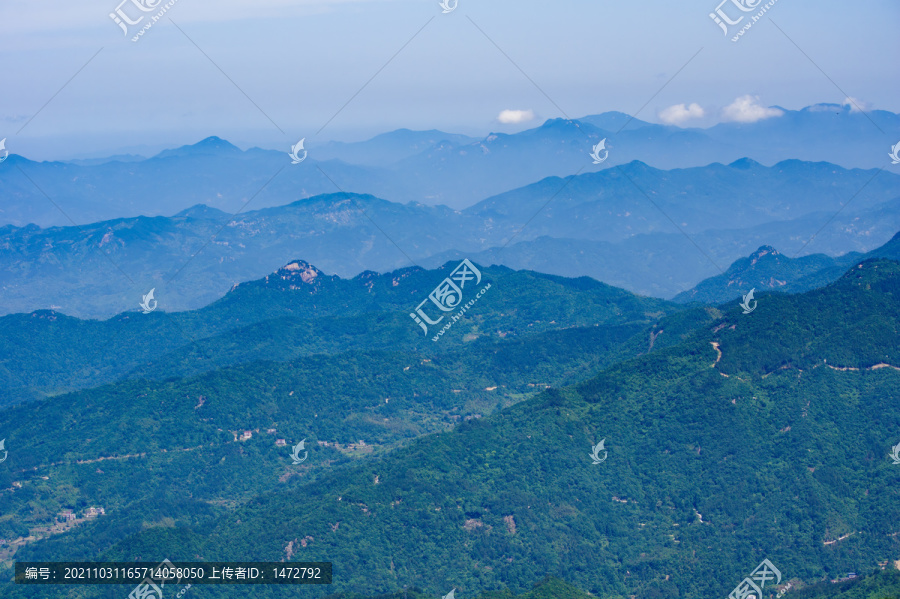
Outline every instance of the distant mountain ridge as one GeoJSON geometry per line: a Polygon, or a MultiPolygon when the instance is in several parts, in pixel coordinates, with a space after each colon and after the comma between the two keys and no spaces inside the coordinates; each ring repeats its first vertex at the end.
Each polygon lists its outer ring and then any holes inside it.
{"type": "Polygon", "coordinates": [[[851,252],[837,257],[815,254],[798,258],[790,258],[781,254],[772,246],[762,246],[747,258],[740,259],[731,265],[726,273],[703,281],[693,289],[674,296],[671,301],[686,303],[694,301],[711,304],[723,303],[748,292],[754,288],[758,291],[778,291],[786,293],[800,293],[824,286],[840,278],[849,267],[867,260],[882,258],[900,261],[900,231],[884,245],[867,253],[851,252]]]}
{"type": "Polygon", "coordinates": [[[341,193],[316,196],[278,207],[259,209],[249,204],[237,215],[199,204],[170,217],[139,217],[56,228],[0,226],[0,314],[50,308],[74,315],[103,318],[130,309],[153,287],[165,310],[195,309],[216,300],[237,282],[259,278],[281,266],[286,256],[300,256],[323,271],[348,278],[367,270],[383,272],[410,266],[410,260],[429,269],[467,256],[482,264],[501,264],[567,276],[588,276],[646,295],[668,298],[690,288],[764,244],[786,251],[867,252],[900,230],[900,176],[884,171],[845,170],[829,164],[786,161],[770,168],[746,159],[733,164],[663,171],[639,162],[562,179],[552,178],[487,199],[463,211],[417,203],[399,204],[368,195],[341,193]]]}
{"type": "Polygon", "coordinates": [[[888,165],[889,139],[900,139],[900,115],[885,111],[855,112],[848,107],[818,105],[751,123],[724,123],[705,129],[652,124],[615,111],[574,120],[550,119],[538,126],[515,134],[492,133],[480,139],[446,132],[397,130],[357,143],[329,142],[308,147],[309,155],[302,165],[290,165],[287,146],[281,150],[240,149],[215,136],[144,159],[131,156],[63,162],[35,162],[13,153],[0,169],[0,224],[66,226],[72,223],[54,206],[54,202],[78,224],[125,217],[171,215],[200,202],[234,214],[251,196],[256,208],[282,206],[297,199],[341,190],[378,196],[393,201],[466,208],[486,198],[553,176],[562,177],[640,161],[659,169],[689,168],[718,163],[727,164],[746,157],[767,165],[790,159],[838,164],[846,168],[878,168],[888,165]],[[605,138],[610,157],[601,165],[593,165],[589,155],[592,145],[605,138]],[[35,183],[54,201],[49,203],[35,183]]]}
{"type": "Polygon", "coordinates": [[[865,252],[900,230],[900,176],[884,172],[846,171],[832,165],[786,162],[772,168],[746,162],[664,172],[640,163],[563,179],[550,179],[486,200],[464,211],[418,204],[399,205],[370,195],[328,194],[274,208],[246,209],[236,216],[201,204],[171,217],[138,217],[64,228],[0,227],[0,314],[48,308],[79,316],[104,317],[132,308],[153,287],[164,310],[196,309],[215,300],[238,282],[259,278],[283,265],[285,256],[301,256],[325,272],[348,278],[367,270],[385,272],[411,265],[409,259],[429,268],[467,257],[484,264],[498,264],[567,276],[588,276],[646,295],[669,297],[691,288],[726,265],[763,245],[798,251],[815,235],[815,242],[804,251],[865,252]],[[842,200],[857,194],[852,205],[842,208],[842,200]],[[677,231],[670,216],[688,236],[677,231]]]}
{"type": "Polygon", "coordinates": [[[124,378],[163,379],[168,377],[193,375],[228,366],[263,360],[285,361],[314,354],[330,355],[351,350],[402,350],[435,355],[480,339],[512,339],[540,332],[563,330],[577,326],[607,326],[644,325],[685,308],[664,300],[641,297],[587,278],[572,279],[494,266],[480,266],[483,283],[506,291],[494,291],[461,321],[438,344],[432,340],[440,327],[432,327],[426,336],[410,315],[459,263],[452,262],[430,271],[415,267],[384,273],[364,272],[349,280],[326,274],[307,262],[295,259],[264,278],[235,285],[224,297],[198,310],[165,314],[165,294],[157,294],[160,310],[143,315],[137,308],[103,321],[78,319],[49,310],[0,317],[0,355],[9,356],[0,366],[0,405],[44,397],[124,378]],[[540,314],[528,307],[548,295],[556,297],[540,314]],[[47,355],[57,356],[53,361],[40,358],[47,355]]]}
{"type": "Polygon", "coordinates": [[[414,131],[407,129],[399,129],[394,131],[381,134],[365,141],[352,143],[342,142],[331,142],[310,146],[310,150],[318,160],[327,160],[336,159],[347,163],[377,167],[386,167],[422,152],[443,142],[455,145],[463,145],[477,142],[476,138],[464,135],[443,132],[438,130],[414,131]]]}

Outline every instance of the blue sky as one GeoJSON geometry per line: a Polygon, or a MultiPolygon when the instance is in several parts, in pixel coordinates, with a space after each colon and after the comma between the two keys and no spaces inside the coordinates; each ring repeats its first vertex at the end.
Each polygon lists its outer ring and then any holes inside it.
{"type": "MultiPolygon", "coordinates": [[[[821,102],[842,103],[848,94],[864,107],[900,112],[896,32],[900,19],[900,1],[872,0],[860,6],[826,0],[814,4],[780,0],[735,44],[708,18],[719,0],[690,2],[575,0],[554,4],[529,0],[460,0],[455,11],[443,15],[437,0],[396,0],[390,1],[180,0],[135,44],[109,18],[120,0],[86,0],[52,8],[32,0],[8,0],[0,6],[0,39],[4,40],[0,134],[10,151],[40,160],[130,152],[148,153],[218,135],[244,148],[253,146],[279,148],[306,136],[308,148],[328,139],[359,140],[394,128],[439,129],[481,136],[493,131],[511,132],[532,127],[549,118],[622,111],[656,123],[668,119],[684,126],[707,126],[773,105],[794,109],[821,102]],[[503,110],[519,110],[531,120],[503,124],[498,118],[503,110]]],[[[723,10],[740,15],[728,1],[723,10]]]]}

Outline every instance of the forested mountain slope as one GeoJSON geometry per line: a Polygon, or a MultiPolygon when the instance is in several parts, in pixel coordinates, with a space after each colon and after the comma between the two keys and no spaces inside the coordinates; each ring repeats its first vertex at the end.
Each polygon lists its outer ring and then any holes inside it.
{"type": "MultiPolygon", "coordinates": [[[[870,571],[877,563],[900,558],[900,470],[886,454],[900,441],[900,264],[885,259],[865,262],[828,287],[800,295],[763,295],[751,315],[734,305],[704,311],[714,321],[692,329],[662,320],[660,328],[677,334],[682,341],[612,366],[582,384],[546,392],[486,417],[466,421],[449,432],[425,436],[382,456],[323,473],[307,484],[263,493],[244,504],[206,516],[192,509],[189,496],[168,509],[179,517],[171,524],[114,533],[108,525],[88,538],[85,531],[24,548],[17,559],[136,558],[333,561],[336,581],[330,588],[282,589],[266,586],[254,590],[258,597],[318,596],[331,591],[374,593],[416,586],[435,596],[454,586],[458,594],[473,596],[487,589],[526,589],[539,573],[554,575],[600,596],[681,597],[724,596],[766,557],[790,580],[813,581],[851,571],[870,571]],[[602,462],[592,464],[591,448],[603,439],[602,462]]],[[[209,588],[210,597],[239,597],[241,589],[209,588]]],[[[224,468],[213,479],[230,481],[242,471],[224,468]]],[[[10,596],[28,598],[27,590],[15,589],[10,596]]],[[[101,596],[79,588],[77,597],[101,596]]]]}
{"type": "Polygon", "coordinates": [[[256,360],[290,360],[307,355],[373,349],[403,349],[430,354],[467,345],[478,337],[496,340],[579,326],[644,324],[685,308],[667,301],[642,297],[584,277],[573,279],[494,266],[480,267],[482,279],[476,290],[467,289],[463,304],[473,298],[477,290],[492,285],[481,300],[437,342],[431,341],[439,326],[426,335],[409,315],[460,262],[456,261],[430,271],[414,268],[380,274],[369,271],[349,280],[327,275],[297,259],[263,279],[238,285],[225,297],[197,311],[168,313],[158,310],[149,314],[127,312],[105,321],[81,320],[48,310],[0,317],[0,406],[115,381],[123,377],[164,378],[189,375],[256,360]]]}

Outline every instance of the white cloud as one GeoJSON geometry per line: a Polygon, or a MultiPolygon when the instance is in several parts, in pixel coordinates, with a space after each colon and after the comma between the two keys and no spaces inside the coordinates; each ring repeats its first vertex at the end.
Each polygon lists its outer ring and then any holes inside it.
{"type": "Polygon", "coordinates": [[[723,109],[722,117],[725,122],[752,123],[769,118],[781,116],[785,113],[777,108],[764,107],[758,103],[759,97],[757,96],[746,95],[736,99],[733,103],[723,109]]]}
{"type": "Polygon", "coordinates": [[[500,112],[499,116],[497,118],[500,123],[507,124],[518,124],[534,120],[536,114],[531,110],[511,110],[507,109],[500,112]]]}
{"type": "Polygon", "coordinates": [[[851,112],[855,113],[869,111],[872,109],[872,105],[869,103],[852,97],[848,97],[842,102],[842,106],[849,106],[851,111],[851,112]]]}
{"type": "Polygon", "coordinates": [[[661,111],[658,116],[663,123],[673,125],[679,125],[688,120],[705,117],[705,112],[701,106],[696,103],[691,103],[688,107],[684,103],[671,106],[661,111]]]}

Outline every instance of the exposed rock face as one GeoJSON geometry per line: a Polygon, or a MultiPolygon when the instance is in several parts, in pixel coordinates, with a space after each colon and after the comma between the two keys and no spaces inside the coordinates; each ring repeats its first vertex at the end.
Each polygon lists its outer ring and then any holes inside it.
{"type": "Polygon", "coordinates": [[[515,521],[513,515],[508,515],[503,518],[507,526],[507,529],[510,534],[516,534],[516,526],[515,521]]]}
{"type": "Polygon", "coordinates": [[[314,294],[320,292],[327,284],[334,284],[341,280],[338,276],[328,276],[314,266],[302,260],[293,260],[273,273],[258,281],[251,281],[235,285],[231,290],[232,292],[239,288],[250,286],[262,286],[270,289],[287,290],[303,290],[314,294]]]}
{"type": "Polygon", "coordinates": [[[765,256],[770,254],[777,257],[777,256],[782,255],[773,247],[768,245],[764,245],[757,249],[758,250],[749,256],[751,266],[755,265],[759,259],[765,256]]]}
{"type": "Polygon", "coordinates": [[[317,278],[322,273],[313,266],[303,261],[296,261],[288,264],[277,272],[285,280],[299,276],[303,283],[309,283],[317,278]]]}

